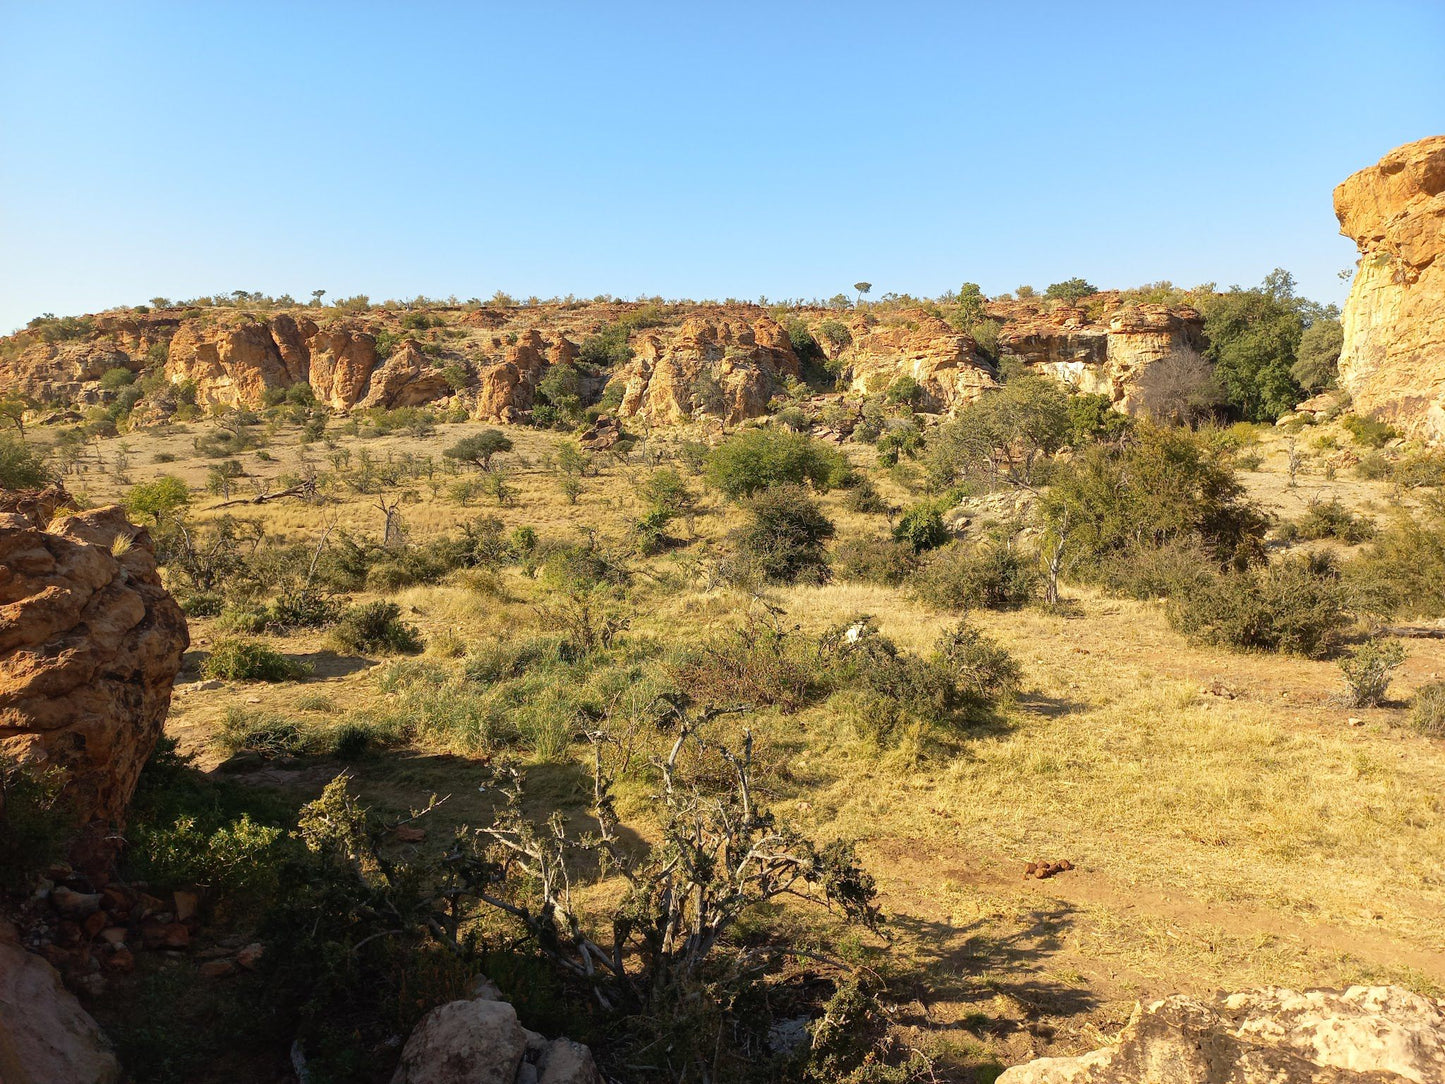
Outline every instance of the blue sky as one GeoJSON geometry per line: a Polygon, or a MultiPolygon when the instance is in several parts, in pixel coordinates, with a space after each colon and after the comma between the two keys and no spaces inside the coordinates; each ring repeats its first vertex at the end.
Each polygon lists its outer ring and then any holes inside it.
{"type": "Polygon", "coordinates": [[[973,279],[989,294],[1081,275],[1100,286],[1256,282],[1276,264],[1292,269],[1307,295],[1342,301],[1337,273],[1355,258],[1331,213],[1332,186],[1397,145],[1445,130],[1445,3],[983,4],[292,4],[0,3],[0,331],[34,316],[238,289],[373,297],[598,294],[768,298],[828,296],[862,278],[885,290],[933,295],[973,279]]]}

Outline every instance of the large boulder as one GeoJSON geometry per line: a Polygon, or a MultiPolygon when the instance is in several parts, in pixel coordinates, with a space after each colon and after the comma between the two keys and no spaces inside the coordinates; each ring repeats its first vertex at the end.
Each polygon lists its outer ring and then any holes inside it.
{"type": "Polygon", "coordinates": [[[106,838],[122,821],[142,767],[160,736],[174,681],[189,641],[184,614],[160,582],[148,532],[128,522],[121,508],[112,506],[60,516],[47,524],[33,506],[15,505],[17,512],[0,512],[0,752],[25,761],[61,767],[67,772],[66,791],[92,842],[106,838]]]}
{"type": "Polygon", "coordinates": [[[1445,1080],[1445,1003],[1393,987],[1353,986],[1343,991],[1318,989],[1299,992],[1273,987],[1203,999],[1180,995],[1137,1006],[1117,1043],[1078,1057],[1045,1058],[1011,1068],[998,1077],[998,1084],[1436,1084],[1445,1080]]]}
{"type": "Polygon", "coordinates": [[[12,927],[0,922],[0,1080],[8,1084],[111,1084],[121,1079],[121,1068],[99,1027],[64,986],[57,971],[41,957],[28,953],[18,944],[12,927]]]}
{"type": "Polygon", "coordinates": [[[565,1038],[551,1040],[521,1027],[512,1004],[499,1000],[500,992],[490,981],[482,977],[475,986],[476,997],[440,1005],[425,1016],[410,1035],[390,1084],[603,1084],[588,1047],[565,1038]]]}
{"type": "Polygon", "coordinates": [[[1397,148],[1369,168],[1356,172],[1334,190],[1334,206],[1343,234],[1355,240],[1360,252],[1359,266],[1342,317],[1344,340],[1339,365],[1339,384],[1351,395],[1358,410],[1394,424],[1416,437],[1445,442],[1445,136],[1435,136],[1397,148]]]}

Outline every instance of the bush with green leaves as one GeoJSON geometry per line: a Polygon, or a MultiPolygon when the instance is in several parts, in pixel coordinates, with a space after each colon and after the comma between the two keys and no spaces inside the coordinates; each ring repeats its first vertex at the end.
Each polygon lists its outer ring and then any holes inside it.
{"type": "Polygon", "coordinates": [[[1428,737],[1445,738],[1445,681],[1436,681],[1420,687],[1415,693],[1409,722],[1411,727],[1418,732],[1428,737]]]}
{"type": "Polygon", "coordinates": [[[872,619],[864,615],[826,632],[820,643],[838,703],[862,733],[873,739],[887,743],[934,724],[954,728],[967,725],[999,700],[1018,691],[1022,671],[1004,647],[964,620],[943,634],[927,658],[903,650],[880,633],[872,619]]]}
{"type": "Polygon", "coordinates": [[[1358,647],[1352,655],[1340,661],[1340,667],[1347,685],[1350,707],[1373,707],[1381,703],[1387,694],[1392,672],[1404,663],[1405,651],[1399,641],[1373,639],[1358,647]]]}
{"type": "Polygon", "coordinates": [[[938,508],[932,504],[921,504],[908,509],[900,518],[893,531],[893,540],[909,544],[916,554],[939,547],[949,541],[950,535],[938,508]]]}
{"type": "Polygon", "coordinates": [[[1401,509],[1360,555],[1346,564],[1343,569],[1353,600],[1360,609],[1382,616],[1427,617],[1445,616],[1445,497],[1433,493],[1423,500],[1416,516],[1401,509]]]}
{"type": "Polygon", "coordinates": [[[424,646],[418,629],[402,620],[400,607],[393,602],[377,601],[347,608],[331,633],[338,646],[343,650],[358,653],[385,654],[407,654],[419,652],[424,646]]]}
{"type": "Polygon", "coordinates": [[[756,428],[736,434],[720,445],[709,455],[706,470],[706,481],[732,499],[744,499],[770,487],[810,484],[820,492],[848,484],[852,479],[852,472],[845,458],[833,447],[808,435],[777,428],[756,428]]]}
{"type": "Polygon", "coordinates": [[[184,481],[173,475],[162,475],[150,481],[136,484],[127,493],[124,499],[125,506],[131,514],[148,516],[155,525],[173,516],[191,502],[190,492],[184,481]]]}
{"type": "Polygon", "coordinates": [[[259,642],[240,638],[223,638],[214,642],[210,655],[202,662],[201,673],[208,678],[237,681],[281,682],[303,678],[311,672],[311,667],[292,660],[259,642]]]}
{"type": "Polygon", "coordinates": [[[53,479],[42,455],[19,438],[8,433],[0,433],[0,488],[16,490],[42,488],[53,479]]]}
{"type": "Polygon", "coordinates": [[[971,479],[981,480],[990,485],[1034,484],[1041,463],[1062,447],[1070,435],[1069,394],[1055,379],[1027,374],[1014,379],[959,411],[954,418],[933,431],[924,458],[926,476],[930,487],[938,493],[971,479]]]}
{"type": "Polygon", "coordinates": [[[919,562],[916,549],[908,542],[882,538],[869,539],[849,539],[836,548],[833,567],[839,579],[846,581],[870,583],[895,587],[905,584],[918,568],[919,562]]]}
{"type": "Polygon", "coordinates": [[[1133,427],[1133,417],[1116,409],[1110,396],[1094,393],[1076,393],[1069,396],[1067,402],[1067,443],[1077,448],[1090,443],[1116,441],[1126,436],[1133,427]]]}
{"type": "Polygon", "coordinates": [[[1171,625],[1193,639],[1238,649],[1270,651],[1313,657],[1325,655],[1333,648],[1349,621],[1345,592],[1337,574],[1327,563],[1308,557],[1284,557],[1263,567],[1214,574],[1174,593],[1167,609],[1171,625]]]}
{"type": "Polygon", "coordinates": [[[1392,440],[1401,436],[1399,430],[1387,423],[1360,414],[1350,414],[1342,420],[1343,427],[1350,433],[1357,444],[1368,448],[1377,449],[1382,448],[1392,440]]]}
{"type": "Polygon", "coordinates": [[[486,429],[478,433],[463,438],[444,450],[443,454],[448,458],[461,462],[472,463],[485,471],[490,469],[493,456],[513,450],[513,442],[498,429],[486,429]]]}
{"type": "Polygon", "coordinates": [[[19,891],[26,887],[27,880],[53,862],[59,860],[77,825],[64,798],[65,773],[56,767],[21,763],[0,751],[0,890],[19,891]]]}
{"type": "Polygon", "coordinates": [[[1050,536],[1064,540],[1067,570],[1085,580],[1099,582],[1109,568],[1128,561],[1133,553],[1159,549],[1170,542],[1196,540],[1215,564],[1242,567],[1260,558],[1267,518],[1249,502],[1230,462],[1228,450],[1188,430],[1141,424],[1123,445],[1092,445],[1067,463],[1059,465],[1051,477],[1049,490],[1039,505],[1050,536]]]}
{"type": "Polygon", "coordinates": [[[1376,524],[1370,519],[1355,515],[1335,497],[1326,502],[1312,501],[1306,512],[1295,524],[1299,537],[1309,540],[1332,538],[1351,544],[1361,543],[1373,538],[1377,532],[1376,524]]]}
{"type": "Polygon", "coordinates": [[[835,527],[801,485],[784,484],[761,490],[744,502],[747,523],[732,533],[732,543],[744,566],[770,582],[791,583],[803,578],[816,581],[827,577],[825,543],[835,534],[835,527]]]}
{"type": "Polygon", "coordinates": [[[1034,562],[1006,540],[994,539],[972,548],[956,544],[938,551],[924,563],[913,582],[919,598],[933,608],[946,611],[959,611],[975,608],[1005,611],[1020,609],[1038,596],[1041,581],[1034,562]]]}

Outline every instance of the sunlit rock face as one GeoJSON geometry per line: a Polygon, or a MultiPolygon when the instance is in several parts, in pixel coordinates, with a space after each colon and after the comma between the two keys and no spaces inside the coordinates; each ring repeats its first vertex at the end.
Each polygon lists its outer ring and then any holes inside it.
{"type": "Polygon", "coordinates": [[[1389,422],[1413,436],[1436,442],[1445,441],[1445,255],[1445,136],[1434,136],[1399,148],[1347,179],[1334,191],[1334,204],[1343,234],[1355,240],[1361,253],[1358,269],[1343,315],[1344,342],[1339,367],[1339,385],[1352,396],[1356,410],[1389,422]]]}

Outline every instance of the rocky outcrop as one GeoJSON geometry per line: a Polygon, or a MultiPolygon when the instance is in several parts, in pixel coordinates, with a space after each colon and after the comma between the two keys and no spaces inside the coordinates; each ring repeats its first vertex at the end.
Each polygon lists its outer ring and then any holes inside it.
{"type": "Polygon", "coordinates": [[[378,360],[374,336],[344,325],[320,329],[307,319],[300,326],[309,356],[309,382],[318,400],[334,409],[347,410],[364,396],[378,360]]]}
{"type": "Polygon", "coordinates": [[[0,513],[0,752],[26,761],[61,767],[67,772],[66,793],[86,832],[87,862],[100,852],[89,846],[122,821],[141,769],[159,737],[169,705],[172,684],[189,641],[185,618],[173,598],[162,588],[148,532],[129,523],[120,507],[113,506],[61,516],[42,528],[32,517],[19,513],[0,513]]]}
{"type": "Polygon", "coordinates": [[[1339,364],[1339,385],[1352,396],[1357,410],[1396,425],[1409,434],[1432,441],[1445,441],[1445,136],[1435,136],[1398,148],[1367,169],[1355,173],[1334,190],[1334,206],[1343,234],[1355,240],[1361,253],[1358,268],[1342,317],[1344,342],[1339,364]]]}
{"type": "Polygon", "coordinates": [[[915,379],[921,390],[923,409],[933,412],[948,412],[975,400],[985,391],[997,385],[991,369],[972,338],[922,310],[914,310],[875,324],[858,318],[850,328],[851,345],[833,352],[845,362],[843,378],[852,390],[866,394],[883,394],[900,376],[915,379]]]}
{"type": "Polygon", "coordinates": [[[22,949],[12,928],[0,922],[0,1081],[17,1084],[48,1082],[74,1082],[86,1084],[112,1084],[122,1078],[120,1066],[98,1026],[63,985],[57,971],[43,959],[22,949]]]}
{"type": "Polygon", "coordinates": [[[392,408],[421,405],[451,395],[451,388],[439,369],[433,365],[414,340],[407,339],[396,348],[381,367],[372,372],[367,394],[356,405],[363,407],[392,408]]]}
{"type": "Polygon", "coordinates": [[[1000,357],[1016,359],[1083,392],[1106,395],[1122,409],[1132,411],[1137,408],[1136,393],[1138,378],[1146,367],[1182,347],[1200,350],[1203,344],[1203,317],[1194,308],[1146,304],[1110,306],[1106,302],[1097,321],[1092,321],[1085,310],[1065,305],[1044,311],[1021,310],[1013,313],[997,338],[1000,357]]]}
{"type": "Polygon", "coordinates": [[[482,982],[483,996],[470,1000],[453,1001],[433,1009],[415,1028],[405,1045],[391,1084],[603,1084],[588,1047],[564,1038],[550,1041],[521,1027],[512,1004],[495,999],[495,987],[482,982]]]}
{"type": "Polygon", "coordinates": [[[700,416],[714,417],[729,425],[765,414],[769,400],[785,376],[799,376],[799,363],[785,331],[767,316],[754,323],[732,318],[715,319],[692,314],[675,334],[647,333],[634,345],[635,357],[611,378],[622,389],[617,413],[623,417],[642,416],[657,424],[675,424],[700,416]]]}
{"type": "Polygon", "coordinates": [[[1202,1000],[1180,995],[1137,1007],[1117,1043],[1078,1057],[1040,1059],[1005,1071],[997,1084],[1434,1084],[1445,1079],[1445,1004],[1395,987],[1351,987],[1344,991],[1267,988],[1202,1000]]]}
{"type": "MultiPolygon", "coordinates": [[[[480,373],[474,416],[479,420],[510,422],[519,420],[522,412],[529,410],[534,405],[535,391],[549,363],[549,349],[537,330],[529,330],[519,337],[517,342],[507,347],[504,358],[500,363],[488,366],[480,373]]],[[[558,362],[575,359],[575,346],[562,337],[552,350],[558,362]]]]}

